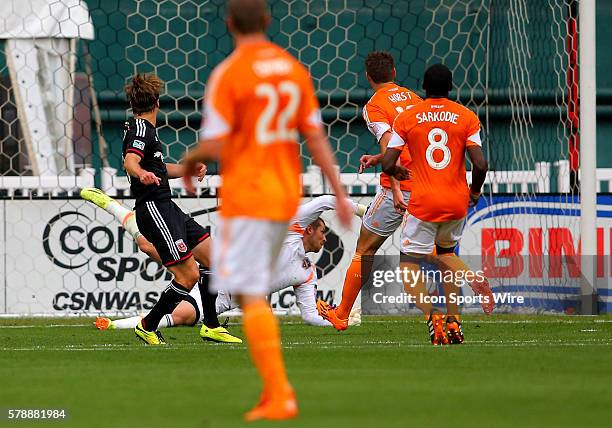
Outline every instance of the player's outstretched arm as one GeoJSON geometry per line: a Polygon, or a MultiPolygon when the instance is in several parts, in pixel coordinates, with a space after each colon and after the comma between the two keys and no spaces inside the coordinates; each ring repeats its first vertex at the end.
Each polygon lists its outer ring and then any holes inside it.
{"type": "Polygon", "coordinates": [[[350,229],[353,211],[351,206],[348,202],[346,192],[344,188],[341,184],[336,169],[336,162],[335,157],[328,142],[327,138],[322,129],[308,131],[304,134],[307,146],[315,162],[321,169],[326,178],[329,182],[337,198],[337,203],[336,210],[338,218],[343,227],[350,229]]]}
{"type": "MultiPolygon", "coordinates": [[[[168,178],[179,178],[185,176],[185,166],[182,164],[166,164],[168,174],[168,178]]],[[[205,164],[201,163],[197,163],[194,165],[195,169],[195,173],[192,175],[197,177],[200,182],[202,181],[207,172],[207,168],[205,164]]]]}
{"type": "Polygon", "coordinates": [[[382,159],[383,155],[383,154],[378,153],[380,154],[372,155],[362,155],[360,158],[360,164],[358,172],[360,173],[360,174],[364,172],[364,170],[378,165],[382,159]]]}
{"type": "Polygon", "coordinates": [[[144,170],[140,165],[141,157],[133,153],[126,153],[124,161],[124,166],[129,175],[138,178],[140,182],[146,185],[152,185],[150,184],[160,185],[160,178],[158,177],[152,172],[144,170]]]}
{"type": "MultiPolygon", "coordinates": [[[[324,212],[330,210],[334,210],[336,207],[336,197],[333,195],[323,195],[314,198],[308,202],[301,204],[298,208],[297,214],[295,216],[301,224],[306,225],[310,224],[324,212]]],[[[362,217],[364,214],[367,207],[354,201],[349,198],[347,198],[348,203],[352,206],[353,212],[356,216],[362,217]]]]}
{"type": "Polygon", "coordinates": [[[320,316],[316,308],[316,289],[314,280],[293,288],[296,298],[296,303],[300,311],[301,317],[306,324],[317,326],[331,326],[331,324],[320,316]]]}
{"type": "Polygon", "coordinates": [[[182,173],[185,189],[190,193],[195,193],[195,188],[193,184],[192,177],[197,175],[198,166],[208,161],[216,161],[220,158],[221,149],[223,145],[223,141],[216,139],[201,139],[196,148],[186,153],[180,163],[183,167],[183,175],[182,173]]]}
{"type": "Polygon", "coordinates": [[[468,155],[472,164],[472,182],[470,186],[470,193],[471,205],[475,205],[477,203],[481,190],[486,178],[486,174],[488,170],[488,164],[484,157],[484,155],[481,147],[477,145],[471,145],[467,147],[468,155]]]}

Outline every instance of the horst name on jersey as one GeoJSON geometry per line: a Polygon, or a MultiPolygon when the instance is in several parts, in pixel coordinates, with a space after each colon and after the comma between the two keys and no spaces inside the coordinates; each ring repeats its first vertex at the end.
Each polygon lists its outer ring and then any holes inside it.
{"type": "MultiPolygon", "coordinates": [[[[388,99],[392,102],[396,103],[398,102],[407,101],[412,99],[412,97],[410,93],[406,91],[403,92],[395,93],[388,96],[388,99]]],[[[394,88],[390,90],[390,92],[398,89],[400,88],[394,88]]]]}

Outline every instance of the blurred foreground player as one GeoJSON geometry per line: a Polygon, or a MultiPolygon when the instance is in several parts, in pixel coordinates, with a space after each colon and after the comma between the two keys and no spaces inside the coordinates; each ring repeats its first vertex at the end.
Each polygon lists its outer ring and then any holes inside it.
{"type": "Polygon", "coordinates": [[[266,419],[287,419],[295,417],[298,412],[295,394],[287,378],[281,350],[278,324],[266,300],[273,278],[274,269],[290,220],[296,212],[301,192],[300,176],[301,166],[298,143],[299,131],[306,139],[308,149],[331,185],[337,197],[337,214],[342,225],[348,229],[351,221],[351,209],[337,175],[334,157],[323,129],[317,100],[307,69],[281,48],[267,40],[265,33],[271,19],[265,0],[230,0],[227,4],[227,26],[235,41],[235,51],[213,71],[206,87],[202,125],[199,146],[185,156],[184,163],[187,174],[185,185],[188,191],[195,190],[190,176],[199,162],[220,159],[222,181],[219,238],[213,244],[213,289],[228,291],[236,296],[244,313],[243,326],[251,357],[263,381],[263,390],[259,403],[244,416],[247,421],[266,419]]]}
{"type": "Polygon", "coordinates": [[[415,296],[417,305],[427,317],[432,344],[460,343],[464,340],[460,322],[457,314],[449,314],[445,325],[444,315],[435,310],[430,303],[421,299],[427,292],[423,278],[418,274],[422,260],[436,248],[435,262],[443,272],[452,272],[456,278],[471,269],[454,253],[460,240],[465,222],[468,207],[477,204],[488,167],[481,148],[480,123],[477,115],[465,107],[448,99],[448,95],[452,88],[452,72],[443,64],[434,64],[425,71],[423,85],[427,95],[425,100],[397,117],[393,127],[393,133],[382,161],[383,170],[391,176],[406,176],[405,168],[395,165],[405,145],[412,159],[411,167],[413,175],[412,193],[408,206],[408,214],[402,229],[401,244],[401,268],[414,272],[414,283],[405,283],[406,292],[415,296]],[[465,158],[466,149],[472,164],[472,182],[469,188],[466,181],[465,158]]]}

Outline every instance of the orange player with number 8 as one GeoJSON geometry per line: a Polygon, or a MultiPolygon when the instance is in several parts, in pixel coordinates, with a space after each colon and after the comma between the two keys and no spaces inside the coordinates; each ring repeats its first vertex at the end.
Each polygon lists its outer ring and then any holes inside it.
{"type": "MultiPolygon", "coordinates": [[[[396,163],[405,145],[408,149],[412,159],[411,168],[413,176],[412,190],[401,238],[401,268],[418,273],[422,259],[436,249],[435,261],[442,270],[456,272],[470,270],[455,253],[455,249],[460,240],[468,209],[478,201],[488,166],[482,152],[480,134],[480,123],[478,117],[467,108],[447,98],[452,86],[452,72],[443,64],[435,64],[427,69],[424,76],[423,87],[426,92],[426,99],[411,109],[399,114],[394,124],[393,133],[382,161],[384,171],[391,176],[404,177],[407,171],[396,163]],[[466,149],[472,162],[472,182],[469,188],[466,181],[465,158],[466,149]]],[[[428,303],[423,303],[421,297],[427,293],[422,277],[416,274],[414,283],[406,284],[406,291],[414,295],[418,306],[429,318],[428,324],[432,343],[437,344],[448,343],[448,338],[440,314],[428,303]]],[[[457,327],[463,339],[458,319],[446,320],[446,330],[457,327]]]]}

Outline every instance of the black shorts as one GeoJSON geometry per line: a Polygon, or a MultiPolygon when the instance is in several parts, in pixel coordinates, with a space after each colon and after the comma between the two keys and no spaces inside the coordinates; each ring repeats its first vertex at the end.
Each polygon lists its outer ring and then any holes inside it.
{"type": "Polygon", "coordinates": [[[192,254],[191,250],[201,242],[210,237],[209,228],[205,228],[186,214],[171,200],[163,201],[146,201],[135,208],[136,220],[140,232],[157,250],[164,266],[168,267],[188,259],[192,254]]]}

